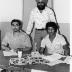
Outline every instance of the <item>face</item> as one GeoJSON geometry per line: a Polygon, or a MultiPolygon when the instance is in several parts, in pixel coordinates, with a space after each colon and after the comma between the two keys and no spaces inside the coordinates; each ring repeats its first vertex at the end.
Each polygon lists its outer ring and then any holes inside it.
{"type": "Polygon", "coordinates": [[[55,33],[55,29],[52,27],[48,27],[48,34],[50,35],[54,35],[55,33]]]}
{"type": "Polygon", "coordinates": [[[37,6],[39,10],[44,10],[46,5],[44,1],[43,0],[39,0],[37,3],[37,6]]]}
{"type": "Polygon", "coordinates": [[[12,28],[14,32],[18,32],[20,29],[19,23],[17,22],[13,22],[12,24],[12,28]]]}

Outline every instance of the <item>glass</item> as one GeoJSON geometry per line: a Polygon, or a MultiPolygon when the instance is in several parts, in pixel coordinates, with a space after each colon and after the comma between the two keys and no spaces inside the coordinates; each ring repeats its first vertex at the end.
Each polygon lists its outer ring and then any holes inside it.
{"type": "Polygon", "coordinates": [[[18,51],[18,58],[21,58],[22,56],[22,51],[18,51]]]}

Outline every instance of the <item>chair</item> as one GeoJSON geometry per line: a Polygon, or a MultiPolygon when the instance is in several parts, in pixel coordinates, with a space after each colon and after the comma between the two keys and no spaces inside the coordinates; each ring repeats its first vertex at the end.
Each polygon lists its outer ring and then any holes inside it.
{"type": "Polygon", "coordinates": [[[61,34],[64,38],[67,44],[67,49],[64,49],[64,56],[67,52],[67,55],[71,56],[70,55],[70,48],[69,47],[70,45],[65,35],[61,34]]]}
{"type": "Polygon", "coordinates": [[[0,51],[1,49],[1,29],[0,31],[0,51]]]}

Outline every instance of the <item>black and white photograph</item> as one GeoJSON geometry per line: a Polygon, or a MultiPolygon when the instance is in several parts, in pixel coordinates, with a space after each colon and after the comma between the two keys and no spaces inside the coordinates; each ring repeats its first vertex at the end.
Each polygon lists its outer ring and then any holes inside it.
{"type": "Polygon", "coordinates": [[[72,22],[71,8],[71,4],[70,0],[0,0],[0,72],[72,72],[71,68],[72,56],[71,52],[72,53],[71,49],[72,45],[72,28],[71,24],[72,22]]]}

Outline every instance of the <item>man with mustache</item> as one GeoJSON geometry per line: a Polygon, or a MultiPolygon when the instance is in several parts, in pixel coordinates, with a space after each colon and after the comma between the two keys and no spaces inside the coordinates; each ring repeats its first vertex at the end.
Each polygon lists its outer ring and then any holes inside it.
{"type": "Polygon", "coordinates": [[[6,51],[12,50],[16,51],[18,48],[23,49],[24,53],[26,53],[30,51],[31,49],[31,42],[29,37],[22,28],[23,25],[21,20],[15,19],[14,18],[11,22],[11,28],[12,30],[6,33],[6,34],[2,41],[2,45],[1,45],[3,50],[8,50],[6,51]]]}
{"type": "MultiPolygon", "coordinates": [[[[46,34],[45,27],[47,22],[52,22],[50,21],[57,23],[54,11],[48,7],[47,6],[48,0],[36,0],[37,5],[31,12],[29,22],[28,24],[26,33],[30,35],[31,35],[31,32],[32,34],[34,27],[35,29],[34,42],[35,43],[36,43],[37,50],[39,51],[40,45],[42,39],[46,34]]],[[[58,25],[57,24],[57,26],[58,26],[58,25]]]]}

